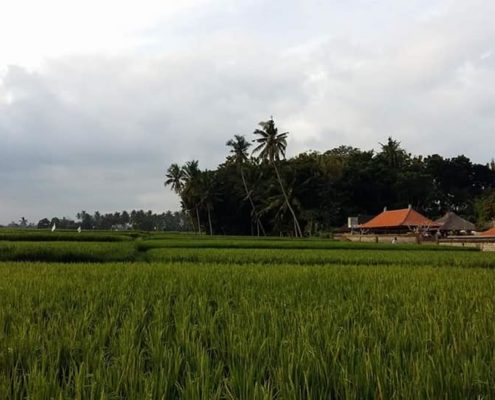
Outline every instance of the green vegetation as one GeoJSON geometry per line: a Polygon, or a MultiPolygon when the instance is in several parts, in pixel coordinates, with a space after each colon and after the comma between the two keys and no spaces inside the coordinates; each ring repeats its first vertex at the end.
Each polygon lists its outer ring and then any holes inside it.
{"type": "Polygon", "coordinates": [[[236,238],[229,239],[180,235],[159,235],[140,235],[136,239],[123,234],[118,235],[94,234],[93,238],[90,233],[80,236],[82,241],[76,242],[78,234],[66,233],[51,237],[51,233],[37,235],[22,232],[6,236],[10,239],[0,241],[0,261],[37,261],[72,262],[153,261],[183,261],[223,263],[227,260],[234,263],[244,263],[342,264],[401,265],[409,263],[413,265],[423,265],[426,261],[431,265],[495,267],[495,260],[491,255],[472,249],[457,248],[449,249],[435,245],[400,245],[340,242],[329,240],[303,240],[236,238]],[[14,241],[18,237],[23,241],[14,241]],[[42,240],[35,241],[36,236],[42,240]],[[57,237],[55,241],[47,240],[57,237]]]}
{"type": "Polygon", "coordinates": [[[130,240],[140,235],[139,233],[133,232],[122,232],[118,233],[108,232],[84,232],[80,233],[72,231],[63,231],[59,230],[54,232],[47,230],[0,230],[0,241],[74,241],[111,242],[130,240]]]}
{"type": "Polygon", "coordinates": [[[256,263],[270,265],[274,264],[323,265],[329,264],[336,265],[361,265],[365,266],[374,265],[386,266],[390,265],[413,266],[440,266],[474,268],[480,267],[485,268],[495,268],[495,258],[493,254],[478,252],[420,251],[394,250],[381,251],[377,250],[326,250],[304,249],[295,250],[283,249],[217,249],[170,248],[149,250],[146,254],[147,261],[215,263],[224,264],[247,264],[256,263]]]}
{"type": "Polygon", "coordinates": [[[41,261],[64,262],[100,262],[123,261],[132,261],[136,259],[137,253],[135,247],[132,243],[120,242],[115,243],[103,242],[34,242],[31,241],[27,242],[0,242],[0,261],[41,261]]]}
{"type": "Polygon", "coordinates": [[[25,218],[21,217],[17,222],[13,221],[7,226],[10,228],[27,228],[50,229],[55,225],[57,230],[64,229],[74,231],[80,226],[84,231],[91,230],[100,230],[130,229],[142,231],[154,231],[158,230],[175,231],[191,231],[189,218],[183,212],[176,212],[154,213],[151,211],[137,210],[108,213],[102,213],[95,211],[92,215],[83,210],[76,215],[77,221],[64,217],[42,218],[37,224],[31,223],[25,218]]]}
{"type": "Polygon", "coordinates": [[[218,234],[263,236],[267,235],[300,237],[332,232],[345,226],[349,216],[375,216],[386,206],[390,209],[405,209],[409,205],[431,219],[437,219],[447,211],[455,210],[460,216],[477,223],[480,230],[495,217],[495,164],[476,164],[463,155],[451,158],[445,158],[437,154],[421,156],[408,153],[399,142],[389,137],[377,152],[342,146],[322,152],[308,151],[285,160],[288,132],[280,133],[273,119],[261,122],[250,138],[237,135],[227,142],[228,152],[225,160],[214,170],[201,170],[197,160],[188,161],[182,167],[173,162],[166,171],[164,183],[180,197],[184,219],[198,231],[218,234]]]}
{"type": "Polygon", "coordinates": [[[399,267],[274,266],[270,268],[257,265],[231,267],[224,264],[150,264],[60,265],[0,264],[0,319],[1,323],[0,398],[58,398],[108,399],[113,398],[240,398],[245,399],[264,398],[489,398],[495,395],[493,348],[495,344],[495,326],[491,319],[495,309],[493,272],[489,270],[399,267]]]}
{"type": "Polygon", "coordinates": [[[27,262],[0,261],[0,399],[299,399],[338,398],[457,399],[494,397],[495,299],[495,260],[492,254],[431,246],[405,245],[401,246],[344,243],[327,240],[298,240],[203,237],[184,235],[142,235],[118,242],[22,241],[0,241],[0,260],[31,260],[27,262]]]}
{"type": "MultiPolygon", "coordinates": [[[[265,238],[261,239],[245,238],[240,237],[234,238],[220,238],[222,237],[213,238],[207,237],[199,239],[196,237],[184,239],[180,238],[162,240],[152,237],[147,240],[138,242],[138,248],[141,250],[146,250],[154,248],[220,248],[235,249],[239,248],[250,249],[261,249],[265,248],[278,249],[317,249],[340,250],[350,250],[365,249],[374,251],[380,250],[435,251],[445,252],[447,248],[433,244],[421,245],[421,246],[410,244],[395,245],[384,243],[358,243],[338,241],[334,240],[296,239],[265,238]]],[[[448,252],[457,251],[479,251],[474,248],[469,249],[467,248],[458,247],[448,249],[448,252]]]]}

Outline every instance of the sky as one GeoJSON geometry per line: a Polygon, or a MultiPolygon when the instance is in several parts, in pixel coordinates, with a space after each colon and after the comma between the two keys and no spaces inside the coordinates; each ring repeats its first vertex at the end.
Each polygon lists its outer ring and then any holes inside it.
{"type": "Polygon", "coordinates": [[[448,158],[463,153],[477,163],[488,163],[495,155],[495,2],[488,0],[180,0],[83,0],[16,0],[1,5],[0,23],[0,225],[24,218],[36,223],[42,217],[64,216],[72,218],[81,210],[107,212],[136,209],[179,210],[178,197],[162,184],[168,165],[198,159],[202,168],[214,169],[229,152],[224,143],[237,133],[250,137],[258,122],[273,116],[280,129],[289,132],[288,155],[308,150],[324,151],[343,144],[373,150],[390,135],[412,154],[440,154],[448,158]]]}

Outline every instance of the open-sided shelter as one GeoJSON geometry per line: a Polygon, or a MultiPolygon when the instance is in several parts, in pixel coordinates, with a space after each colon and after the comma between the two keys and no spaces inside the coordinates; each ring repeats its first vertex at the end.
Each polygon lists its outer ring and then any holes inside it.
{"type": "Polygon", "coordinates": [[[437,229],[439,225],[434,222],[413,209],[410,207],[405,209],[393,210],[387,211],[386,209],[381,213],[369,221],[359,226],[362,230],[368,230],[376,232],[391,233],[397,233],[415,231],[419,231],[431,229],[437,229]]]}
{"type": "Polygon", "coordinates": [[[443,232],[459,232],[461,231],[470,232],[475,230],[475,225],[472,223],[462,218],[453,212],[447,212],[444,216],[436,220],[435,223],[439,225],[439,230],[443,232]]]}

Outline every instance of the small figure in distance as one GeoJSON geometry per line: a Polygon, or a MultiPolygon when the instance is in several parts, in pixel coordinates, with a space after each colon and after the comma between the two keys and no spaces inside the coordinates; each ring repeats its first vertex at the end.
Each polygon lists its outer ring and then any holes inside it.
{"type": "Polygon", "coordinates": [[[80,225],[77,229],[77,232],[80,233],[81,233],[82,229],[80,225]]]}
{"type": "Polygon", "coordinates": [[[392,241],[392,245],[393,243],[394,245],[398,243],[397,237],[394,237],[392,241]]]}
{"type": "Polygon", "coordinates": [[[56,224],[54,223],[51,229],[51,230],[53,233],[56,229],[56,224]]]}

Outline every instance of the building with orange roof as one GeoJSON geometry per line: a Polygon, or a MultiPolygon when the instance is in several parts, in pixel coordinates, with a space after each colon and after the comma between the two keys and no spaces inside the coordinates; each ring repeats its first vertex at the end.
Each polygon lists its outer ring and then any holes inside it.
{"type": "Polygon", "coordinates": [[[480,236],[493,237],[495,237],[495,227],[494,227],[490,229],[481,233],[480,232],[480,236]]]}
{"type": "Polygon", "coordinates": [[[439,225],[421,214],[410,207],[403,209],[387,211],[385,207],[384,211],[369,221],[359,226],[359,229],[383,232],[391,232],[398,233],[402,232],[419,231],[431,229],[438,230],[439,225]]]}

